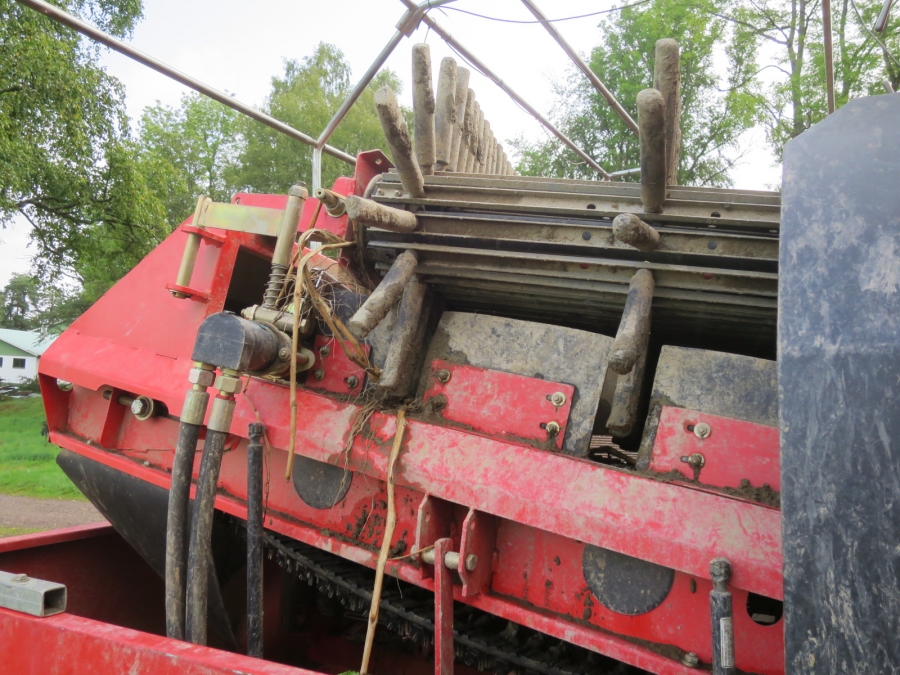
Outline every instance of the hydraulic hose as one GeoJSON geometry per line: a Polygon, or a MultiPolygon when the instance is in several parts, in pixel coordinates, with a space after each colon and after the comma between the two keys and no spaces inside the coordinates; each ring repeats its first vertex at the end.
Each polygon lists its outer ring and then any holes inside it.
{"type": "Polygon", "coordinates": [[[165,575],[165,591],[166,629],[168,637],[181,640],[185,640],[185,607],[188,509],[190,489],[194,458],[209,399],[207,388],[213,381],[212,366],[201,362],[195,362],[188,379],[194,385],[186,397],[181,416],[181,422],[173,460],[167,517],[165,575]]]}
{"type": "Polygon", "coordinates": [[[166,623],[167,637],[184,640],[185,636],[185,613],[187,518],[190,487],[194,456],[202,426],[181,422],[172,469],[167,522],[165,580],[166,590],[166,623]]]}
{"type": "Polygon", "coordinates": [[[247,500],[248,504],[247,531],[247,655],[258,658],[263,658],[263,544],[262,540],[263,528],[263,424],[251,423],[249,427],[249,436],[250,442],[247,449],[247,500]]]}
{"type": "Polygon", "coordinates": [[[240,383],[233,371],[224,371],[216,386],[220,388],[219,394],[214,400],[207,429],[207,434],[197,484],[192,521],[187,573],[186,608],[187,640],[195,644],[206,645],[208,633],[208,605],[209,573],[212,562],[211,544],[217,484],[235,405],[234,394],[240,383]]]}

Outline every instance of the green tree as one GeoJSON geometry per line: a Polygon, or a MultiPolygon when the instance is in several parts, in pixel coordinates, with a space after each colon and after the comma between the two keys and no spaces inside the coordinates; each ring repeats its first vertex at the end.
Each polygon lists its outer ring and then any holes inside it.
{"type": "MultiPolygon", "coordinates": [[[[634,116],[637,93],[653,85],[655,41],[664,37],[678,40],[681,52],[682,144],[679,177],[680,184],[730,186],[728,172],[739,155],[738,138],[759,120],[761,101],[754,79],[756,47],[754,35],[736,24],[703,12],[698,12],[680,0],[656,0],[651,3],[623,9],[601,23],[602,43],[592,50],[589,66],[634,116]],[[721,47],[728,74],[718,76],[714,63],[717,45],[721,47]]],[[[579,71],[574,72],[557,90],[556,118],[562,130],[609,171],[635,167],[640,163],[638,137],[628,129],[579,71]]],[[[555,139],[532,144],[520,138],[515,144],[523,156],[518,168],[523,174],[592,179],[596,174],[555,139]]]]}
{"type": "Polygon", "coordinates": [[[0,327],[19,330],[30,330],[33,326],[33,322],[38,310],[40,291],[40,284],[38,279],[30,275],[24,274],[14,274],[10,279],[2,292],[2,315],[0,315],[0,327]]]}
{"type": "MultiPolygon", "coordinates": [[[[773,66],[780,75],[766,87],[764,123],[773,153],[779,158],[783,144],[827,116],[827,108],[823,20],[821,4],[814,0],[755,0],[729,3],[701,2],[694,6],[707,14],[727,21],[754,36],[773,57],[773,66]]],[[[885,79],[900,88],[900,61],[896,55],[900,46],[900,17],[895,16],[882,37],[877,37],[870,31],[883,3],[879,0],[840,0],[832,4],[832,32],[836,107],[840,107],[852,98],[884,92],[881,82],[885,79]]]]}
{"type": "MultiPolygon", "coordinates": [[[[98,65],[99,49],[72,31],[34,11],[9,0],[0,0],[0,225],[4,226],[19,213],[33,224],[32,237],[36,245],[36,271],[41,277],[78,276],[77,265],[107,250],[114,241],[125,262],[139,259],[158,241],[165,228],[154,182],[146,177],[135,145],[129,139],[128,121],[124,111],[122,86],[98,65]]],[[[69,12],[80,14],[114,35],[128,36],[141,15],[141,0],[72,0],[60,3],[69,12]]]]}
{"type": "MultiPolygon", "coordinates": [[[[351,72],[342,52],[332,45],[320,43],[313,54],[299,62],[292,60],[286,61],[284,75],[272,78],[272,90],[265,107],[270,115],[315,137],[325,126],[352,89],[351,72]]],[[[312,149],[307,146],[254,122],[246,121],[244,128],[245,144],[231,182],[241,188],[256,191],[285,193],[297,180],[310,181],[312,170],[312,149]]],[[[401,88],[399,80],[391,71],[381,71],[352,107],[328,143],[353,155],[361,151],[387,148],[374,107],[374,92],[383,85],[391,86],[399,95],[401,88]]],[[[339,175],[348,175],[351,169],[346,163],[326,155],[323,159],[322,184],[328,187],[339,175]]]]}
{"type": "Polygon", "coordinates": [[[139,144],[145,172],[151,172],[166,188],[165,193],[158,195],[164,203],[169,224],[175,226],[192,213],[197,199],[201,194],[218,201],[229,201],[236,189],[227,181],[235,175],[236,164],[242,145],[242,120],[237,112],[199,94],[184,95],[178,108],[158,104],[144,110],[140,123],[139,144]]]}

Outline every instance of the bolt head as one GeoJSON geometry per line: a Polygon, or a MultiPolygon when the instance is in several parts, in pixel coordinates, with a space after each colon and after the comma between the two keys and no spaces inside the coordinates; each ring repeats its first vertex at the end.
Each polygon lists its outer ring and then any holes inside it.
{"type": "Polygon", "coordinates": [[[199,385],[203,387],[207,387],[211,386],[215,380],[215,373],[209,370],[197,368],[192,368],[189,372],[188,379],[189,383],[199,385]]]}
{"type": "Polygon", "coordinates": [[[438,378],[440,382],[445,384],[450,381],[451,377],[451,372],[446,369],[442,369],[438,371],[438,378]]]}
{"type": "Polygon", "coordinates": [[[288,360],[291,355],[291,350],[285,347],[279,350],[278,356],[280,360],[288,360]]]}
{"type": "Polygon", "coordinates": [[[692,467],[697,468],[702,468],[705,464],[705,457],[700,453],[692,453],[688,458],[688,462],[692,467]]]}
{"type": "Polygon", "coordinates": [[[550,400],[552,404],[558,408],[564,405],[566,401],[566,397],[564,393],[560,392],[555,392],[550,396],[550,400]]]}
{"type": "Polygon", "coordinates": [[[693,668],[699,666],[699,658],[695,653],[691,652],[687,652],[682,658],[682,663],[686,666],[693,668]]]}
{"type": "Polygon", "coordinates": [[[359,383],[359,379],[355,376],[351,376],[346,379],[347,386],[351,389],[355,389],[359,383]]]}
{"type": "Polygon", "coordinates": [[[313,373],[314,378],[318,381],[320,381],[324,379],[325,375],[325,371],[322,369],[316,369],[313,373]]]}
{"type": "Polygon", "coordinates": [[[711,432],[711,428],[710,425],[704,422],[700,422],[694,425],[694,432],[695,436],[701,439],[704,439],[710,436],[711,432]]]}
{"type": "Polygon", "coordinates": [[[149,406],[146,400],[141,398],[137,398],[132,402],[130,407],[131,411],[136,417],[140,417],[145,414],[148,410],[149,406]]]}
{"type": "Polygon", "coordinates": [[[559,433],[560,429],[560,425],[555,421],[547,422],[545,428],[548,436],[555,436],[559,433]]]}
{"type": "Polygon", "coordinates": [[[330,353],[330,347],[327,345],[323,346],[318,350],[322,358],[327,357],[330,353]]]}

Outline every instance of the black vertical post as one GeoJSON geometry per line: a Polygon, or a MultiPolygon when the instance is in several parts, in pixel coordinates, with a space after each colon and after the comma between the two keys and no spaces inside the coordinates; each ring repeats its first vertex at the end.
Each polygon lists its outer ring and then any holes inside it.
{"type": "Polygon", "coordinates": [[[263,526],[263,424],[251,423],[249,427],[249,443],[247,453],[247,496],[248,506],[247,529],[247,655],[261,659],[263,655],[263,546],[262,542],[263,526]]]}
{"type": "Polygon", "coordinates": [[[900,95],[879,95],[854,99],[785,146],[779,276],[778,373],[781,443],[786,672],[790,675],[833,673],[900,673],[900,406],[900,95]]]}
{"type": "Polygon", "coordinates": [[[713,675],[734,675],[736,671],[735,664],[732,594],[727,590],[727,584],[731,576],[731,566],[729,560],[722,558],[716,558],[710,562],[710,573],[714,586],[710,594],[711,628],[713,647],[713,675]]]}

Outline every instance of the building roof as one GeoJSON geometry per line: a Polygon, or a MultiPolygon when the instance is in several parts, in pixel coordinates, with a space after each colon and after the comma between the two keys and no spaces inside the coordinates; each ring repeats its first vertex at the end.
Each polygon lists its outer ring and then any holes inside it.
{"type": "Polygon", "coordinates": [[[32,355],[39,356],[51,345],[57,336],[52,336],[42,337],[38,332],[7,329],[0,329],[0,340],[32,355]]]}

